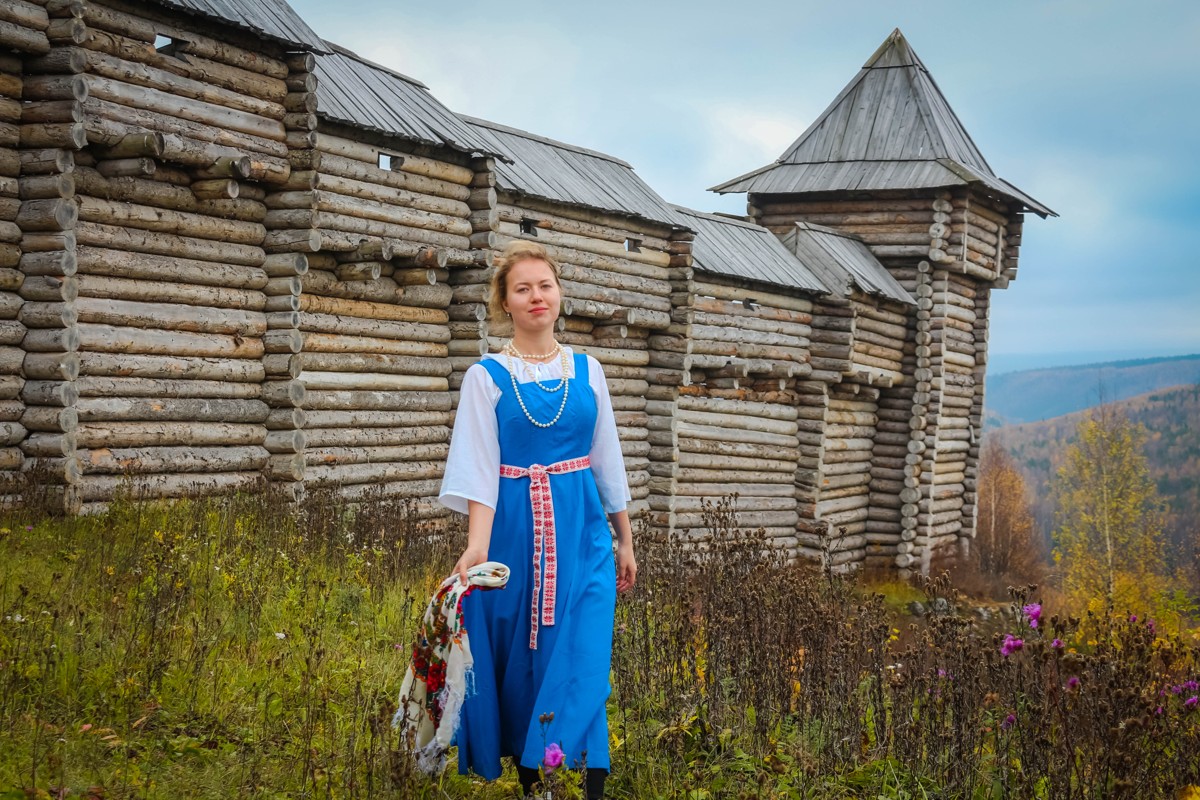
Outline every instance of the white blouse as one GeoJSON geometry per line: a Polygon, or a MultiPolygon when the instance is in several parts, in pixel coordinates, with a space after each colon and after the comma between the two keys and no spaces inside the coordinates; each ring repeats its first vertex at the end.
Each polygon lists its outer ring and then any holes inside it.
{"type": "MultiPolygon", "coordinates": [[[[452,510],[467,514],[469,500],[474,500],[494,509],[498,499],[500,456],[498,424],[495,409],[502,393],[482,364],[474,364],[464,374],[446,468],[438,501],[452,510]]],[[[597,416],[590,452],[591,465],[604,511],[609,514],[626,509],[631,497],[609,392],[601,366],[593,357],[587,356],[588,382],[596,398],[597,416]]],[[[556,380],[562,377],[561,359],[544,364],[516,361],[518,382],[556,380]]],[[[569,377],[574,377],[574,353],[565,345],[569,377]]],[[[506,356],[489,354],[483,357],[499,361],[507,369],[506,356]]]]}

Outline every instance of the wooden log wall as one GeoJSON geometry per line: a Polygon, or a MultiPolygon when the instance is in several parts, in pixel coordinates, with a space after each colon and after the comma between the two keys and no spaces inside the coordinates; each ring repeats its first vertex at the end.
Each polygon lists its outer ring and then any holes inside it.
{"type": "Polygon", "coordinates": [[[471,251],[469,198],[475,171],[463,158],[426,152],[397,140],[381,140],[367,134],[316,120],[311,57],[293,56],[289,62],[288,131],[294,171],[280,191],[267,197],[268,251],[295,259],[290,267],[273,272],[269,285],[266,372],[273,385],[269,442],[271,479],[308,487],[337,487],[348,499],[382,496],[412,499],[419,519],[444,520],[450,513],[435,502],[448,450],[451,415],[450,375],[451,371],[450,270],[474,266],[481,256],[471,251]]]}
{"type": "Polygon", "coordinates": [[[1005,203],[973,189],[849,199],[832,196],[751,197],[751,215],[779,234],[799,218],[860,236],[918,301],[917,310],[860,295],[812,298],[694,270],[690,234],[669,226],[496,191],[495,163],[331,123],[318,117],[314,56],[291,53],[232,30],[123,0],[7,0],[0,16],[0,485],[33,470],[64,511],[96,509],[132,477],[140,491],[159,498],[239,488],[265,477],[293,488],[333,485],[353,499],[378,493],[415,499],[420,517],[438,521],[448,514],[435,503],[461,374],[485,352],[499,348],[512,331],[486,319],[485,302],[495,253],[513,238],[536,238],[563,264],[564,305],[558,338],[596,357],[606,369],[634,500],[631,510],[660,530],[704,542],[702,500],[736,491],[740,525],[760,527],[790,556],[825,559],[836,570],[861,564],[927,571],[935,552],[960,552],[973,534],[990,291],[1016,275],[1022,217],[1005,203]]]}
{"type": "Polygon", "coordinates": [[[801,517],[796,485],[798,464],[816,429],[812,422],[803,419],[798,384],[813,373],[814,302],[808,296],[695,270],[685,264],[672,270],[672,326],[649,339],[655,385],[651,391],[651,471],[654,490],[651,497],[651,523],[659,533],[680,537],[701,547],[712,535],[701,502],[736,492],[734,506],[740,526],[764,530],[773,547],[794,558],[801,554],[797,530],[801,517]]]}
{"type": "MultiPolygon", "coordinates": [[[[673,258],[689,257],[691,233],[675,232],[669,225],[633,219],[496,191],[494,174],[485,169],[476,175],[471,199],[473,225],[472,242],[493,256],[515,239],[538,241],[559,263],[562,270],[563,305],[557,337],[561,342],[596,358],[604,368],[613,404],[632,497],[629,512],[635,520],[647,513],[651,492],[649,424],[647,401],[651,368],[650,338],[671,324],[671,287],[667,274],[673,258]]],[[[474,269],[454,270],[450,277],[454,287],[450,349],[455,372],[451,383],[457,388],[466,369],[485,352],[499,350],[511,335],[511,326],[502,321],[488,321],[485,305],[493,268],[482,264],[474,269]]]]}
{"type": "Polygon", "coordinates": [[[983,404],[983,379],[986,366],[986,332],[989,285],[968,276],[933,267],[927,260],[913,267],[894,270],[899,281],[917,295],[914,378],[910,409],[911,438],[905,458],[904,485],[900,495],[900,541],[895,564],[903,570],[916,569],[927,571],[934,557],[955,557],[966,549],[974,530],[975,494],[983,404]]]}
{"type": "Polygon", "coordinates": [[[45,468],[53,481],[63,483],[65,510],[86,509],[108,501],[127,480],[140,495],[163,497],[235,489],[259,481],[267,459],[263,379],[265,186],[285,180],[289,171],[281,102],[286,65],[264,54],[262,42],[186,23],[158,8],[55,0],[47,2],[49,51],[27,61],[22,122],[23,172],[22,307],[26,417],[34,427],[22,446],[31,466],[45,468]],[[158,36],[173,38],[184,58],[155,49],[158,36]]]}
{"type": "Polygon", "coordinates": [[[26,332],[20,317],[24,276],[20,269],[22,226],[28,218],[21,213],[26,194],[21,191],[21,148],[24,59],[45,54],[51,48],[45,32],[49,25],[49,18],[44,8],[35,3],[14,0],[0,7],[0,501],[15,497],[21,488],[21,474],[26,461],[21,445],[28,433],[22,372],[24,353],[20,346],[26,332]]]}
{"type": "MultiPolygon", "coordinates": [[[[987,339],[987,315],[990,287],[1003,287],[1016,274],[1022,217],[1005,203],[970,187],[921,195],[889,193],[851,199],[833,194],[802,196],[750,196],[750,212],[757,222],[782,235],[797,219],[827,225],[861,237],[900,283],[918,300],[917,309],[888,308],[881,314],[860,303],[853,303],[854,335],[849,344],[853,381],[875,383],[879,393],[871,454],[869,503],[862,542],[868,566],[927,571],[935,554],[962,553],[974,531],[975,498],[987,339]]],[[[833,381],[819,347],[836,348],[827,332],[814,333],[813,376],[833,381]]],[[[799,482],[802,498],[814,498],[819,515],[823,486],[799,482]]],[[[801,524],[801,546],[815,548],[824,531],[807,532],[801,524]]],[[[807,395],[818,407],[821,395],[815,385],[807,395]]]]}
{"type": "MultiPolygon", "coordinates": [[[[900,541],[900,494],[904,487],[904,460],[910,435],[908,421],[911,414],[911,370],[915,360],[916,346],[910,331],[910,308],[898,303],[865,296],[855,291],[851,304],[855,314],[852,380],[875,387],[879,393],[874,414],[860,418],[869,427],[872,444],[870,452],[867,515],[861,532],[863,548],[853,551],[863,556],[862,564],[869,568],[887,570],[893,567],[900,541]]],[[[868,428],[860,428],[858,432],[866,434],[868,428]]]]}
{"type": "Polygon", "coordinates": [[[932,263],[949,265],[952,270],[962,272],[982,281],[992,282],[1002,279],[1005,284],[1016,275],[1023,217],[997,199],[988,197],[973,189],[964,187],[952,191],[940,192],[934,202],[934,223],[930,228],[931,240],[929,258],[932,263]]]}
{"type": "MultiPolygon", "coordinates": [[[[751,195],[749,213],[758,223],[778,234],[784,234],[799,220],[832,227],[861,238],[884,264],[890,259],[928,258],[932,239],[930,230],[938,214],[932,206],[932,200],[907,193],[892,192],[869,198],[847,199],[844,195],[828,194],[770,196],[751,195]]],[[[945,214],[945,221],[949,224],[949,215],[945,214]]]]}

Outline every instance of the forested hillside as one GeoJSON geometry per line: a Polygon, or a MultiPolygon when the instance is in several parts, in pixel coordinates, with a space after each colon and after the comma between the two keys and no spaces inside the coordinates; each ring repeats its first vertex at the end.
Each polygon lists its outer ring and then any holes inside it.
{"type": "MultiPolygon", "coordinates": [[[[1151,474],[1171,513],[1169,532],[1171,540],[1178,545],[1195,539],[1200,527],[1200,382],[1151,392],[1117,402],[1111,405],[1147,430],[1145,452],[1151,474]]],[[[1085,410],[1042,421],[1008,426],[990,431],[988,437],[997,436],[1025,473],[1032,491],[1035,514],[1044,531],[1049,532],[1053,523],[1052,481],[1078,424],[1090,411],[1085,410]]]]}
{"type": "Polygon", "coordinates": [[[986,390],[986,423],[989,428],[1045,420],[1096,406],[1102,402],[1116,402],[1168,388],[1200,383],[1200,355],[1137,360],[1047,369],[1031,370],[988,376],[986,390]]]}

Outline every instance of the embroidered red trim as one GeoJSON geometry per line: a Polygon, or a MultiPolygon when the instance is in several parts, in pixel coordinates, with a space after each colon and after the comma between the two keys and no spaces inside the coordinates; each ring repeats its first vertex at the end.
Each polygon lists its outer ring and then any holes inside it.
{"type": "Polygon", "coordinates": [[[549,465],[534,464],[527,468],[520,468],[507,465],[500,465],[500,476],[507,478],[530,477],[530,497],[533,520],[534,548],[533,557],[533,585],[531,609],[530,649],[537,649],[537,639],[539,624],[552,627],[555,623],[555,611],[557,587],[557,548],[553,506],[549,475],[568,473],[590,468],[590,457],[584,457],[566,460],[549,465]],[[543,551],[545,555],[545,575],[542,574],[543,551]]]}

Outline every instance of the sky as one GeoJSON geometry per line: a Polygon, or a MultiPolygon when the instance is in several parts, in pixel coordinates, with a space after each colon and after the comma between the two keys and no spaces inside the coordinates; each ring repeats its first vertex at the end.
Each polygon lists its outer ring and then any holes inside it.
{"type": "Polygon", "coordinates": [[[449,108],[625,159],[666,200],[702,210],[745,214],[745,195],[716,195],[707,188],[774,161],[833,100],[895,27],[900,27],[995,172],[1060,214],[1045,221],[1030,214],[1024,228],[1018,278],[993,298],[989,346],[991,372],[1200,352],[1200,212],[1200,4],[1189,0],[1151,0],[1139,4],[1101,0],[1012,0],[1007,3],[771,0],[742,3],[611,0],[605,3],[529,0],[521,3],[290,0],[318,35],[421,81],[449,108]]]}

